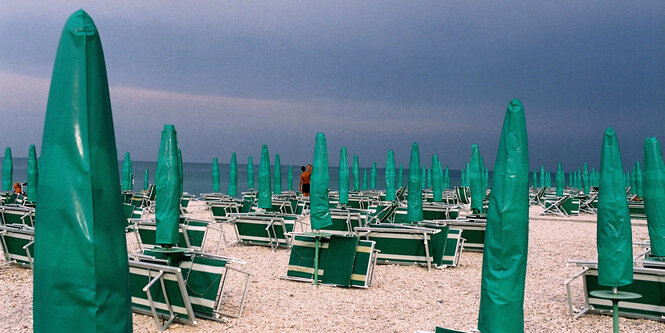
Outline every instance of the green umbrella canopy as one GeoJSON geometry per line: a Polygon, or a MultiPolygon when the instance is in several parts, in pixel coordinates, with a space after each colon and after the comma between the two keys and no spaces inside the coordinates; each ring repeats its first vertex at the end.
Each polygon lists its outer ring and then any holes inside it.
{"type": "Polygon", "coordinates": [[[638,193],[636,192],[637,186],[635,180],[634,171],[632,174],[629,170],[628,172],[628,176],[630,180],[630,186],[631,186],[630,190],[630,194],[636,195],[638,193]]]}
{"type": "Polygon", "coordinates": [[[427,173],[426,168],[423,164],[421,170],[421,189],[427,188],[427,173]]]}
{"type": "Polygon", "coordinates": [[[147,191],[149,188],[149,171],[146,167],[144,175],[144,191],[147,191]]]}
{"type": "Polygon", "coordinates": [[[389,150],[387,154],[386,163],[385,173],[386,191],[386,201],[392,201],[396,200],[396,188],[395,179],[396,175],[395,168],[395,163],[394,154],[393,150],[389,150]]]}
{"type": "Polygon", "coordinates": [[[376,183],[377,171],[376,162],[373,162],[370,175],[370,188],[373,190],[377,189],[376,188],[376,183]]]}
{"type": "Polygon", "coordinates": [[[563,170],[562,165],[561,163],[558,163],[556,175],[556,196],[558,197],[562,197],[563,195],[563,191],[565,184],[565,174],[563,170]]]}
{"type": "Polygon", "coordinates": [[[545,172],[544,165],[541,165],[540,170],[540,187],[544,187],[546,186],[545,179],[545,172]]]}
{"type": "Polygon", "coordinates": [[[215,192],[220,192],[220,172],[217,158],[213,158],[212,169],[212,191],[215,192]]]}
{"type": "Polygon", "coordinates": [[[484,176],[485,182],[484,180],[485,186],[485,191],[488,187],[489,189],[489,173],[488,168],[485,168],[484,171],[484,176]]]}
{"type": "Polygon", "coordinates": [[[427,173],[427,177],[426,188],[431,188],[432,186],[432,169],[429,169],[427,173]]]}
{"type": "Polygon", "coordinates": [[[637,161],[634,166],[633,169],[634,176],[635,180],[636,190],[636,196],[642,198],[643,196],[643,176],[641,168],[639,162],[637,161]]]}
{"type": "Polygon", "coordinates": [[[580,169],[578,166],[576,173],[576,178],[577,182],[576,187],[578,189],[582,189],[582,174],[580,169]]]}
{"type": "Polygon", "coordinates": [[[650,241],[651,255],[661,257],[665,256],[665,166],[662,155],[660,144],[656,138],[652,137],[646,139],[643,150],[644,150],[643,196],[650,241]]]}
{"type": "Polygon", "coordinates": [[[254,173],[253,160],[252,156],[248,156],[247,173],[247,181],[249,190],[252,191],[254,188],[254,173]]]}
{"type": "Polygon", "coordinates": [[[484,161],[482,155],[480,155],[480,163],[481,167],[480,171],[481,187],[484,191],[487,187],[487,186],[485,182],[484,174],[485,170],[484,161]]]}
{"type": "Polygon", "coordinates": [[[270,161],[268,147],[264,144],[262,147],[259,169],[258,180],[258,207],[263,209],[267,209],[272,208],[272,191],[270,169],[270,161]]]}
{"type": "Polygon", "coordinates": [[[483,255],[481,289],[478,329],[482,332],[524,332],[524,314],[523,307],[528,245],[529,204],[528,143],[524,110],[519,100],[513,99],[509,105],[505,116],[493,174],[492,190],[490,195],[483,255]]]}
{"type": "Polygon", "coordinates": [[[420,158],[418,144],[414,142],[411,148],[408,189],[407,200],[407,222],[417,222],[423,220],[422,197],[421,177],[420,172],[421,167],[420,162],[420,158]]]}
{"type": "Polygon", "coordinates": [[[273,187],[274,193],[279,194],[283,193],[282,192],[281,187],[281,166],[279,154],[275,154],[275,158],[273,182],[273,187]]]}
{"type": "Polygon", "coordinates": [[[462,169],[461,172],[460,176],[461,180],[461,186],[464,187],[466,186],[466,180],[465,169],[462,169]]]}
{"type": "Polygon", "coordinates": [[[546,173],[546,178],[547,186],[550,187],[551,187],[552,183],[551,173],[548,169],[546,173]]]}
{"type": "Polygon", "coordinates": [[[465,175],[465,177],[464,182],[465,180],[465,185],[466,187],[470,187],[470,164],[468,161],[466,164],[465,175]]]}
{"type": "Polygon", "coordinates": [[[437,157],[438,163],[438,170],[440,178],[440,187],[443,195],[443,191],[447,188],[445,183],[444,174],[444,169],[443,169],[441,160],[438,159],[438,155],[437,157]]]}
{"type": "Polygon", "coordinates": [[[28,162],[27,167],[27,181],[28,191],[27,195],[30,202],[36,202],[37,193],[38,175],[38,163],[35,146],[32,143],[29,148],[28,162]]]}
{"type": "Polygon", "coordinates": [[[353,177],[353,190],[356,191],[360,190],[360,174],[359,176],[360,171],[358,159],[358,156],[354,154],[353,161],[352,173],[353,177]]]}
{"type": "Polygon", "coordinates": [[[450,181],[449,170],[448,166],[446,166],[444,174],[444,189],[446,189],[450,188],[450,181]]]}
{"type": "Polygon", "coordinates": [[[399,169],[397,175],[397,188],[401,188],[403,185],[403,164],[400,163],[399,169]]]}
{"type": "Polygon", "coordinates": [[[11,148],[6,146],[3,162],[3,191],[13,191],[13,162],[11,148]]]}
{"type": "Polygon", "coordinates": [[[442,197],[441,178],[440,167],[437,155],[432,155],[431,169],[430,173],[432,174],[432,184],[433,202],[442,202],[442,197]]]}
{"type": "Polygon", "coordinates": [[[132,332],[132,321],[125,228],[128,222],[123,218],[117,156],[111,107],[101,42],[94,23],[82,9],[69,16],[62,33],[55,60],[45,118],[40,164],[38,190],[39,202],[36,211],[34,262],[33,309],[34,332],[92,332],[97,331],[132,332]]]}
{"type": "Polygon", "coordinates": [[[340,151],[340,158],[338,175],[339,185],[339,203],[344,204],[348,204],[349,192],[349,170],[347,158],[347,152],[346,147],[342,147],[340,151]]]}
{"type": "Polygon", "coordinates": [[[174,125],[165,125],[161,135],[161,140],[158,157],[155,180],[156,186],[156,201],[155,214],[157,225],[156,235],[157,239],[156,242],[165,246],[171,246],[177,243],[179,235],[179,226],[180,214],[179,207],[181,194],[180,189],[181,178],[180,173],[177,134],[174,125]]]}
{"type": "Polygon", "coordinates": [[[130,153],[126,152],[124,156],[122,171],[122,190],[125,191],[130,191],[132,190],[131,179],[131,174],[130,176],[131,170],[131,162],[130,153]]]}
{"type": "Polygon", "coordinates": [[[368,190],[368,183],[367,168],[365,168],[363,169],[364,173],[363,178],[363,183],[362,190],[368,190]]]}
{"type": "Polygon", "coordinates": [[[600,185],[598,194],[597,227],[598,273],[598,280],[600,285],[614,287],[619,287],[632,283],[633,277],[632,238],[631,223],[623,180],[623,169],[619,147],[616,135],[612,128],[607,128],[604,134],[601,153],[600,176],[600,185]]]}
{"type": "Polygon", "coordinates": [[[292,191],[293,189],[293,177],[292,166],[290,165],[288,166],[287,179],[287,189],[288,191],[292,191]]]}
{"type": "Polygon", "coordinates": [[[585,194],[589,194],[590,192],[590,181],[589,177],[590,177],[587,163],[585,162],[584,161],[582,175],[583,193],[585,194]]]}
{"type": "Polygon", "coordinates": [[[179,193],[179,195],[181,198],[183,193],[184,177],[184,167],[183,163],[182,152],[180,148],[178,148],[177,151],[177,158],[179,173],[179,185],[178,189],[179,193]]]}
{"type": "Polygon", "coordinates": [[[481,172],[482,166],[480,161],[480,157],[478,145],[473,144],[471,148],[470,167],[470,172],[469,179],[470,183],[471,201],[471,208],[474,213],[478,213],[482,212],[483,200],[484,199],[482,185],[481,172]]]}
{"type": "Polygon", "coordinates": [[[315,230],[323,228],[332,224],[329,207],[329,176],[326,138],[324,133],[319,132],[316,137],[311,180],[310,211],[311,229],[315,230]]]}
{"type": "Polygon", "coordinates": [[[237,153],[233,152],[231,158],[229,174],[228,191],[228,195],[235,197],[238,195],[238,178],[237,159],[236,154],[237,153]]]}

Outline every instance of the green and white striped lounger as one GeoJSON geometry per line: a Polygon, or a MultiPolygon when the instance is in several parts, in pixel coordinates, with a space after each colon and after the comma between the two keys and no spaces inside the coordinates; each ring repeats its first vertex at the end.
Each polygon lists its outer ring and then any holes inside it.
{"type": "Polygon", "coordinates": [[[231,219],[230,214],[236,214],[240,212],[241,205],[235,201],[208,201],[206,202],[212,213],[215,221],[220,222],[227,222],[231,219]]]}
{"type": "Polygon", "coordinates": [[[357,211],[345,209],[330,209],[330,213],[332,221],[331,225],[320,229],[324,231],[324,232],[332,234],[345,235],[354,235],[354,228],[357,227],[365,226],[366,222],[364,215],[357,211]]]}
{"type": "Polygon", "coordinates": [[[628,204],[629,207],[630,217],[634,219],[646,219],[646,215],[643,201],[630,201],[628,204]]]}
{"type": "Polygon", "coordinates": [[[464,238],[464,243],[463,250],[475,252],[482,252],[484,248],[484,243],[486,227],[486,222],[477,222],[457,220],[450,220],[444,222],[449,224],[451,230],[461,230],[464,238]]]}
{"type": "Polygon", "coordinates": [[[7,263],[11,263],[32,268],[34,259],[32,255],[34,252],[34,228],[21,224],[15,224],[11,225],[0,225],[0,239],[5,259],[7,263]]]}
{"type": "Polygon", "coordinates": [[[234,226],[236,233],[237,241],[255,245],[270,246],[274,251],[279,247],[291,247],[291,240],[289,233],[293,232],[296,220],[298,219],[298,215],[278,214],[256,214],[250,213],[248,214],[233,214],[231,222],[234,226]]]}
{"type": "MultiPolygon", "coordinates": [[[[176,246],[200,251],[204,248],[207,235],[208,221],[198,220],[187,218],[181,218],[181,222],[179,226],[179,239],[176,246]]],[[[142,248],[149,249],[156,246],[156,223],[154,219],[131,219],[130,221],[137,230],[140,238],[142,248]]]]}
{"type": "Polygon", "coordinates": [[[2,219],[0,224],[5,225],[18,225],[20,224],[29,226],[34,227],[35,208],[16,206],[0,206],[0,212],[2,219]]]}
{"type": "MultiPolygon", "coordinates": [[[[377,250],[374,242],[347,236],[332,235],[328,233],[321,233],[319,247],[319,269],[318,278],[321,283],[349,287],[367,288],[371,286],[377,250]],[[348,241],[352,242],[357,241],[354,251],[349,251],[348,241]],[[334,249],[330,250],[331,239],[334,249]],[[340,243],[335,240],[342,240],[340,243]],[[334,252],[331,256],[330,251],[334,252]]],[[[287,274],[284,279],[308,282],[313,282],[314,274],[314,261],[316,236],[312,233],[295,235],[291,252],[287,274]]]]}

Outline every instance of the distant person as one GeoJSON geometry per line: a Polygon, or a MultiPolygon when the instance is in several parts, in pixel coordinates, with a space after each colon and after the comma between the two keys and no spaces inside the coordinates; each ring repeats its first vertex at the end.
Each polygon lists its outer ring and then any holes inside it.
{"type": "Polygon", "coordinates": [[[15,182],[13,186],[15,194],[20,195],[22,194],[22,187],[20,183],[19,182],[15,182]]]}
{"type": "Polygon", "coordinates": [[[301,166],[301,169],[302,173],[301,173],[299,186],[300,192],[302,192],[305,197],[309,197],[310,193],[310,187],[311,169],[311,165],[308,165],[307,169],[305,166],[301,166]]]}

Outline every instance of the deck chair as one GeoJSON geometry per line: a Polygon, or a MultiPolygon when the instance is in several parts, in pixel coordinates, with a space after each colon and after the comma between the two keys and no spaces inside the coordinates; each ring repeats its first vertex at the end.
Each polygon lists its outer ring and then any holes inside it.
{"type": "Polygon", "coordinates": [[[470,196],[470,191],[468,187],[455,187],[455,192],[457,196],[458,200],[461,204],[469,204],[471,203],[470,196]]]}
{"type": "Polygon", "coordinates": [[[274,252],[280,247],[291,248],[291,240],[290,233],[294,231],[296,221],[300,221],[298,215],[276,214],[269,214],[251,213],[245,214],[241,213],[239,214],[232,214],[231,224],[233,224],[237,240],[239,242],[255,245],[270,246],[274,252]]]}
{"type": "Polygon", "coordinates": [[[439,267],[445,267],[443,264],[443,255],[446,245],[448,229],[448,225],[436,227],[411,226],[399,224],[387,224],[371,224],[366,227],[359,227],[355,229],[356,233],[364,239],[376,242],[376,248],[380,251],[377,255],[377,263],[386,264],[413,264],[426,265],[429,271],[432,266],[439,267]]]}
{"type": "Polygon", "coordinates": [[[32,255],[34,252],[34,228],[24,224],[12,224],[8,225],[2,224],[0,227],[0,240],[6,263],[7,264],[14,264],[32,268],[34,260],[32,255]]]}
{"type": "Polygon", "coordinates": [[[455,206],[438,203],[423,203],[423,221],[434,220],[439,220],[443,219],[446,220],[455,219],[459,216],[460,208],[459,206],[455,206]]]}
{"type": "Polygon", "coordinates": [[[240,213],[241,206],[238,202],[234,201],[214,201],[206,200],[206,204],[210,209],[212,213],[213,217],[216,222],[227,222],[231,219],[230,215],[236,213],[240,213]]]}
{"type": "Polygon", "coordinates": [[[546,187],[539,187],[535,192],[531,192],[530,195],[529,205],[540,205],[544,204],[544,200],[545,194],[548,188],[546,187]]]}
{"type": "MultiPolygon", "coordinates": [[[[632,292],[642,295],[639,299],[619,302],[619,316],[634,318],[640,318],[661,321],[665,321],[665,264],[661,263],[659,268],[633,267],[633,283],[619,288],[623,291],[632,292]]],[[[574,264],[582,269],[563,282],[566,287],[569,313],[575,320],[586,313],[612,314],[612,305],[611,301],[590,296],[590,291],[610,288],[598,285],[598,265],[596,261],[582,261],[568,260],[567,264],[574,264]],[[578,310],[573,304],[571,285],[577,278],[582,278],[584,301],[578,310]]],[[[652,265],[659,266],[658,263],[652,265]]]]}
{"type": "MultiPolygon", "coordinates": [[[[443,255],[442,265],[455,267],[459,265],[459,262],[464,245],[465,240],[462,236],[462,229],[457,229],[449,228],[445,247],[443,255]]],[[[449,221],[430,221],[417,224],[420,226],[429,227],[433,226],[436,227],[443,226],[449,224],[449,221]]]]}
{"type": "Polygon", "coordinates": [[[628,203],[631,220],[632,219],[646,219],[646,215],[643,201],[631,201],[628,203]]]}
{"type": "MultiPolygon", "coordinates": [[[[319,283],[347,287],[367,288],[371,286],[377,251],[374,246],[374,242],[360,239],[354,236],[344,236],[321,233],[319,247],[318,273],[319,283]]],[[[312,233],[294,235],[293,246],[291,252],[287,275],[280,278],[304,282],[313,282],[314,276],[314,264],[316,235],[312,233]]]]}
{"type": "Polygon", "coordinates": [[[1,225],[16,225],[20,224],[32,227],[34,227],[35,208],[18,206],[8,205],[10,206],[4,205],[6,206],[0,206],[0,215],[2,218],[1,225]]]}
{"type": "MultiPolygon", "coordinates": [[[[209,222],[207,221],[181,217],[179,227],[179,240],[176,246],[193,250],[202,251],[204,247],[207,236],[207,229],[209,222]]],[[[142,249],[150,249],[156,247],[156,221],[153,219],[130,219],[133,228],[137,230],[140,240],[140,245],[142,249]]]]}
{"type": "Polygon", "coordinates": [[[597,211],[598,196],[597,193],[595,193],[584,198],[584,200],[580,200],[580,206],[579,210],[582,212],[586,213],[595,214],[597,211]]]}
{"type": "Polygon", "coordinates": [[[357,194],[351,195],[350,193],[348,200],[348,202],[347,207],[352,208],[364,209],[368,209],[372,202],[372,199],[368,196],[361,195],[357,194]]]}
{"type": "Polygon", "coordinates": [[[236,259],[201,254],[194,252],[186,252],[181,261],[176,263],[163,258],[157,253],[147,250],[142,255],[129,255],[130,285],[132,308],[134,312],[152,315],[159,331],[166,329],[174,322],[192,325],[197,324],[197,317],[207,319],[221,321],[220,315],[238,317],[242,315],[250,274],[230,267],[229,263],[244,263],[236,259]],[[245,275],[245,279],[237,312],[225,312],[222,308],[227,295],[224,291],[227,277],[230,271],[238,272],[245,275]]]}
{"type": "Polygon", "coordinates": [[[366,215],[363,215],[360,211],[347,209],[330,209],[332,224],[320,229],[327,233],[341,235],[353,235],[355,227],[366,226],[366,215]]]}
{"type": "Polygon", "coordinates": [[[563,205],[569,200],[569,196],[565,195],[561,197],[552,197],[544,199],[544,206],[545,208],[541,215],[548,215],[569,216],[566,210],[563,205]]]}
{"type": "Polygon", "coordinates": [[[469,221],[459,220],[442,221],[449,225],[451,230],[460,230],[463,236],[464,242],[463,250],[474,252],[482,252],[484,248],[484,242],[486,227],[486,222],[469,221]]]}
{"type": "Polygon", "coordinates": [[[368,212],[366,218],[366,223],[371,223],[375,224],[389,222],[393,221],[398,210],[400,206],[400,204],[396,202],[385,201],[383,202],[378,202],[374,203],[369,207],[368,212]]]}
{"type": "MultiPolygon", "coordinates": [[[[272,207],[264,210],[267,212],[273,212],[287,214],[293,214],[294,212],[292,209],[291,202],[288,200],[284,200],[272,199],[271,204],[272,202],[272,207]]],[[[256,211],[256,209],[253,210],[256,211]]]]}

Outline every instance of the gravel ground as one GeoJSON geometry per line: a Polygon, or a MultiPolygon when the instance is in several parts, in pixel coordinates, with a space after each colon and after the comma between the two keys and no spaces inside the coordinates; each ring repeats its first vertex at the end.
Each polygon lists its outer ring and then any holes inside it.
{"type": "MultiPolygon", "coordinates": [[[[428,271],[424,267],[384,265],[376,266],[372,288],[366,289],[351,289],[312,285],[279,279],[286,273],[290,251],[282,249],[273,252],[267,247],[234,245],[221,248],[220,254],[243,259],[247,264],[234,266],[252,274],[243,316],[238,319],[229,318],[225,323],[199,320],[197,326],[171,325],[170,332],[240,332],[253,331],[382,332],[412,332],[419,329],[432,330],[437,326],[465,330],[476,327],[478,313],[482,258],[480,253],[463,252],[459,267],[428,271]]],[[[564,280],[581,268],[565,265],[566,259],[596,260],[595,223],[582,222],[596,219],[591,214],[567,219],[533,219],[530,224],[525,306],[525,327],[527,332],[611,332],[611,316],[587,315],[573,321],[568,314],[564,280]]],[[[0,332],[27,332],[32,330],[32,270],[10,266],[3,266],[0,270],[0,332]]],[[[665,331],[665,322],[620,318],[621,332],[652,332],[665,331]]],[[[134,314],[134,332],[152,332],[156,330],[153,320],[149,316],[134,314]]],[[[647,227],[641,224],[633,226],[633,238],[636,242],[648,239],[647,227]]],[[[211,218],[210,213],[194,203],[192,215],[199,218],[211,218]]],[[[215,234],[211,233],[206,249],[210,251],[216,249],[215,234]]],[[[231,279],[228,284],[239,295],[239,279],[231,279]]],[[[578,306],[582,301],[581,282],[575,295],[578,306]]],[[[530,213],[531,217],[539,217],[540,208],[532,207],[530,213]]],[[[135,239],[128,236],[129,250],[136,249],[135,239]]],[[[232,239],[233,231],[229,226],[224,226],[228,239],[232,239]]]]}

